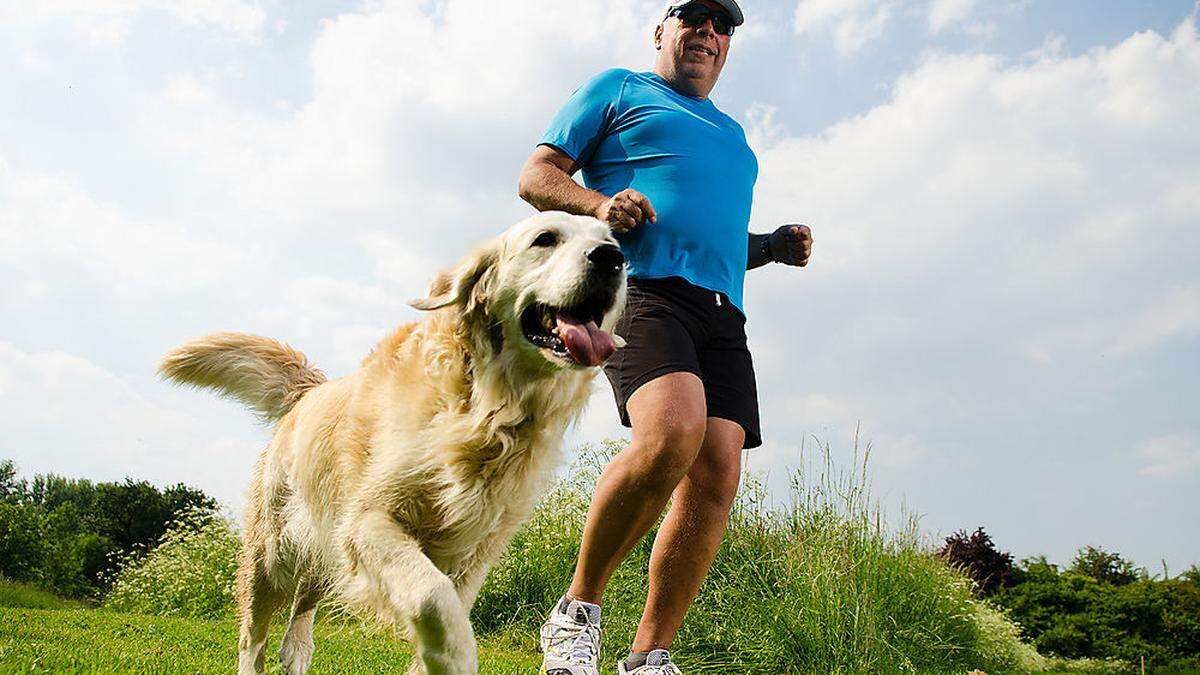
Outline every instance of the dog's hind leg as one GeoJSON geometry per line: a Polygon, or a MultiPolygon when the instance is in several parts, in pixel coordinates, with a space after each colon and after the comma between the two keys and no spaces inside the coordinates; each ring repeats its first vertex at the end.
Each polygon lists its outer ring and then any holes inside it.
{"type": "Polygon", "coordinates": [[[276,556],[268,554],[279,528],[269,526],[264,517],[264,509],[261,500],[261,474],[255,478],[246,512],[246,524],[243,533],[243,544],[239,557],[236,583],[237,609],[240,625],[238,648],[238,675],[250,675],[263,672],[264,654],[271,615],[284,604],[290,595],[291,588],[281,588],[271,573],[279,571],[272,568],[277,563],[276,556]]]}
{"type": "Polygon", "coordinates": [[[317,605],[324,589],[307,575],[301,579],[296,592],[289,624],[283,639],[279,654],[280,662],[286,675],[303,675],[310,666],[315,648],[313,637],[313,625],[317,605]]]}
{"type": "MultiPolygon", "coordinates": [[[[354,569],[347,592],[351,601],[370,605],[389,614],[400,623],[411,627],[420,664],[428,675],[474,675],[478,672],[476,643],[467,613],[452,582],[423,552],[418,542],[403,529],[389,514],[382,511],[368,511],[354,521],[348,552],[354,569]]],[[[423,672],[415,663],[410,672],[423,672]]]]}
{"type": "Polygon", "coordinates": [[[272,615],[287,600],[287,593],[276,587],[267,576],[260,560],[247,560],[250,556],[244,552],[238,575],[238,584],[240,631],[238,646],[238,675],[250,675],[263,672],[265,663],[264,658],[269,623],[272,615]]]}

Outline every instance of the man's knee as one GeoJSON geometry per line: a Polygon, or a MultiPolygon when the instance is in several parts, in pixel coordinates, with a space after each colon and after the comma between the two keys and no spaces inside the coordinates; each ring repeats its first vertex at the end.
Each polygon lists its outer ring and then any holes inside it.
{"type": "Polygon", "coordinates": [[[670,489],[689,471],[704,440],[705,427],[703,418],[676,417],[653,427],[649,433],[638,433],[635,446],[641,464],[649,480],[662,483],[670,489]]]}
{"type": "Polygon", "coordinates": [[[693,463],[688,473],[689,484],[697,497],[713,504],[728,508],[736,497],[741,475],[739,458],[736,454],[731,458],[701,453],[693,463]]]}
{"type": "Polygon", "coordinates": [[[671,489],[686,474],[704,442],[706,430],[706,405],[702,383],[695,374],[687,372],[677,372],[659,377],[644,385],[630,398],[629,409],[632,423],[635,451],[648,479],[659,482],[671,489]]]}

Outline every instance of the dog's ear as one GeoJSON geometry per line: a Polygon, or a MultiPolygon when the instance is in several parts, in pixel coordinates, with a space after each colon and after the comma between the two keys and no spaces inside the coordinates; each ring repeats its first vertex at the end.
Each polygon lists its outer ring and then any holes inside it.
{"type": "Polygon", "coordinates": [[[436,310],[456,303],[468,311],[485,299],[494,277],[494,267],[499,258],[499,246],[494,242],[490,242],[474,251],[455,267],[438,273],[431,283],[426,297],[409,301],[410,306],[420,310],[436,310]]]}

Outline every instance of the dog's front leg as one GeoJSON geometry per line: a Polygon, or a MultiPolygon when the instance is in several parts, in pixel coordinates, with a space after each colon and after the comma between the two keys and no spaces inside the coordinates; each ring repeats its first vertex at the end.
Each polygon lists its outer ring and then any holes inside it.
{"type": "Polygon", "coordinates": [[[474,675],[478,672],[476,643],[469,619],[451,580],[425,556],[416,540],[410,535],[386,512],[375,510],[361,514],[355,523],[349,552],[356,568],[350,590],[351,600],[365,602],[391,614],[394,619],[411,627],[418,659],[424,670],[414,664],[414,672],[424,672],[430,675],[474,675]]]}
{"type": "Polygon", "coordinates": [[[525,520],[523,516],[504,518],[498,525],[494,534],[481,542],[476,549],[451,575],[454,584],[465,610],[470,613],[471,609],[491,567],[504,552],[516,531],[525,520]]]}

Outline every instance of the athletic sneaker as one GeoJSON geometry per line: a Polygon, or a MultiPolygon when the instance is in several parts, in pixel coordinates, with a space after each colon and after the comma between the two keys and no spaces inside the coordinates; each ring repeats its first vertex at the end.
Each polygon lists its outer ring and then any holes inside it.
{"type": "Polygon", "coordinates": [[[645,664],[632,669],[628,669],[624,659],[618,661],[617,669],[618,675],[682,675],[680,669],[671,662],[669,652],[664,649],[659,649],[648,652],[645,664]]]}
{"type": "Polygon", "coordinates": [[[544,655],[541,675],[599,675],[598,662],[601,642],[600,609],[598,605],[576,600],[568,601],[564,597],[556,606],[540,631],[540,646],[544,655]]]}

